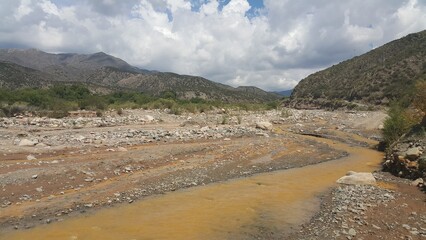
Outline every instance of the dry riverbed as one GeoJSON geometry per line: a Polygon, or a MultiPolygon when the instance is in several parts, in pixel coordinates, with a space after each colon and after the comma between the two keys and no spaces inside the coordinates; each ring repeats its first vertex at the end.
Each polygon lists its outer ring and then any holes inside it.
{"type": "MultiPolygon", "coordinates": [[[[255,113],[242,111],[195,114],[177,116],[161,111],[128,110],[120,117],[112,112],[101,118],[73,118],[67,119],[25,118],[0,119],[0,232],[18,231],[67,219],[79,215],[134,202],[147,197],[186,188],[251,176],[256,174],[305,166],[342,158],[347,152],[333,148],[333,144],[323,142],[321,137],[337,142],[358,146],[371,147],[380,136],[378,129],[385,115],[379,112],[338,112],[290,110],[284,111],[272,111],[255,113]]],[[[372,187],[342,186],[323,194],[321,211],[299,229],[295,228],[284,234],[295,239],[374,239],[379,233],[390,239],[419,239],[425,237],[425,195],[407,183],[383,173],[376,173],[376,178],[382,180],[381,185],[372,187]]],[[[254,239],[270,239],[283,235],[259,231],[260,235],[253,235],[254,239]]]]}

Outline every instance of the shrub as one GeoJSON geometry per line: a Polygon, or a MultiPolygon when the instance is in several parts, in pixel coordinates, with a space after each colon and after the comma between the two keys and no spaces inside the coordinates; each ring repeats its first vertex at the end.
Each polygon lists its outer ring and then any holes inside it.
{"type": "Polygon", "coordinates": [[[423,113],[423,117],[422,124],[424,126],[426,126],[426,81],[419,81],[416,85],[416,92],[413,103],[414,107],[423,113]]]}
{"type": "Polygon", "coordinates": [[[385,144],[389,146],[396,142],[403,135],[409,130],[412,126],[408,120],[406,115],[406,111],[397,103],[392,103],[388,111],[388,118],[384,122],[384,127],[382,131],[385,144]]]}
{"type": "Polygon", "coordinates": [[[183,111],[182,110],[179,106],[175,105],[171,107],[170,110],[170,114],[179,115],[181,115],[183,111]]]}

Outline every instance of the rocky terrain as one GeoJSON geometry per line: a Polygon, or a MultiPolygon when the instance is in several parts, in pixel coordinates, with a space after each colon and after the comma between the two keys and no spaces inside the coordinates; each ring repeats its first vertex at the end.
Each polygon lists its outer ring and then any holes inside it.
{"type": "Polygon", "coordinates": [[[406,178],[414,180],[413,184],[420,187],[424,187],[424,179],[426,179],[425,171],[426,169],[426,140],[422,131],[421,133],[417,134],[412,134],[404,138],[389,149],[386,155],[386,160],[384,163],[384,169],[392,173],[397,176],[406,178]]]}
{"type": "MultiPolygon", "coordinates": [[[[127,110],[120,116],[114,111],[106,112],[103,117],[54,119],[25,116],[0,119],[0,231],[8,232],[50,223],[107,207],[129,204],[148,196],[211,183],[249,176],[254,174],[304,166],[340,158],[348,154],[318,139],[325,138],[352,145],[369,147],[380,138],[380,126],[386,115],[381,112],[356,112],[284,109],[264,112],[226,111],[219,110],[200,114],[173,115],[165,110],[127,110]]],[[[291,233],[294,239],[372,239],[379,233],[390,239],[421,238],[425,236],[426,207],[423,193],[406,181],[397,180],[387,174],[374,173],[379,185],[371,186],[343,185],[323,195],[323,204],[317,215],[308,223],[291,233]],[[394,214],[390,207],[397,209],[394,214]]],[[[262,239],[272,239],[266,233],[262,239]]]]}

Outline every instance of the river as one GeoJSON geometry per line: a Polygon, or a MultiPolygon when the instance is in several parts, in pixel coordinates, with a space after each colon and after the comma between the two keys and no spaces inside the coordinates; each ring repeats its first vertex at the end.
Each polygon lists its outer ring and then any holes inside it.
{"type": "Polygon", "coordinates": [[[149,197],[131,204],[101,210],[88,214],[27,230],[22,230],[1,235],[0,239],[17,240],[49,240],[58,239],[77,240],[88,239],[92,240],[99,239],[105,240],[112,239],[128,240],[165,239],[255,239],[265,233],[278,238],[283,234],[287,233],[309,219],[318,209],[320,204],[319,195],[336,185],[335,181],[349,170],[356,171],[372,171],[377,169],[383,154],[370,149],[350,146],[324,139],[318,139],[338,149],[347,151],[350,156],[343,158],[305,167],[260,174],[250,177],[238,179],[191,188],[156,196],[149,197]]]}

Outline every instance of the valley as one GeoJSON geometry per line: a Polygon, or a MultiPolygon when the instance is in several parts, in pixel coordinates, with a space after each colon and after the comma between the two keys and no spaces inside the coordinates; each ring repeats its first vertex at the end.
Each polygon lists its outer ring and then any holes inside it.
{"type": "MultiPolygon", "coordinates": [[[[387,212],[385,205],[392,204],[403,209],[397,213],[407,215],[408,231],[401,224],[378,232],[390,239],[391,235],[417,237],[424,236],[425,204],[423,194],[408,182],[380,172],[374,173],[379,182],[376,186],[337,186],[334,182],[348,171],[379,171],[383,155],[372,149],[380,137],[379,127],[386,116],[383,112],[356,112],[288,109],[257,112],[235,111],[226,113],[228,121],[222,122],[225,114],[220,110],[197,114],[172,115],[161,110],[126,110],[120,117],[113,111],[105,113],[104,117],[55,119],[27,117],[1,119],[0,146],[1,157],[0,165],[1,199],[0,236],[7,239],[26,239],[26,233],[34,239],[62,238],[83,239],[101,238],[105,239],[128,238],[143,239],[146,233],[146,238],[177,239],[199,238],[210,239],[281,239],[285,237],[298,239],[302,236],[315,239],[352,237],[353,231],[364,239],[373,239],[375,228],[368,222],[375,221],[372,212],[387,212]],[[147,225],[138,238],[131,229],[128,235],[111,235],[102,219],[115,219],[102,214],[122,214],[123,229],[147,225]],[[350,208],[332,205],[345,203],[342,197],[358,202],[366,201],[356,218],[352,218],[350,208]],[[88,221],[100,223],[96,230],[80,218],[96,219],[100,213],[101,219],[88,221]],[[155,224],[158,213],[170,220],[170,230],[165,219],[155,224]],[[212,199],[205,203],[197,201],[206,197],[200,192],[207,191],[212,199]],[[149,221],[141,225],[134,225],[126,218],[144,221],[149,221]],[[173,212],[180,208],[188,209],[183,216],[173,212]],[[188,219],[180,225],[172,218],[176,214],[177,219],[188,219]],[[165,207],[156,202],[167,202],[169,198],[173,199],[165,207]],[[89,228],[79,233],[74,231],[84,226],[89,228]],[[271,189],[251,189],[268,185],[271,189]],[[332,210],[338,218],[329,219],[332,210]],[[140,215],[127,215],[140,210],[140,215]],[[215,216],[227,221],[215,221],[215,216]],[[73,231],[65,230],[68,223],[73,231]],[[250,209],[260,208],[254,214],[250,209]],[[309,221],[315,224],[314,229],[309,225],[309,221]],[[297,204],[299,211],[292,210],[297,204]],[[208,219],[195,220],[202,216],[208,219]],[[292,175],[299,171],[301,175],[292,175]]],[[[386,220],[386,225],[397,221],[398,216],[386,220]]],[[[374,226],[385,229],[384,223],[374,222],[374,226]]],[[[124,234],[122,230],[114,234],[124,234]]]]}

